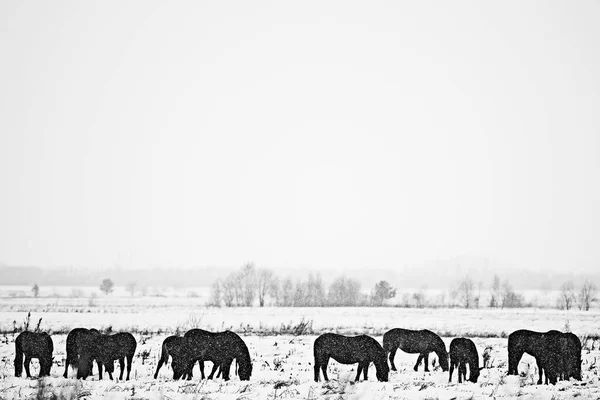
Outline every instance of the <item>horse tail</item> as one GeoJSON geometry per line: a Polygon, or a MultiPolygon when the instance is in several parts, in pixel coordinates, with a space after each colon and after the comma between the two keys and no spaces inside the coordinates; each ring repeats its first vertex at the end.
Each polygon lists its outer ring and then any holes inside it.
{"type": "Polygon", "coordinates": [[[154,376],[154,379],[157,379],[159,371],[161,368],[163,364],[167,365],[169,358],[169,343],[165,341],[162,345],[161,354],[154,376]]]}
{"type": "Polygon", "coordinates": [[[22,373],[23,365],[23,352],[20,334],[15,341],[15,360],[14,358],[15,375],[16,377],[20,377],[22,373]]]}

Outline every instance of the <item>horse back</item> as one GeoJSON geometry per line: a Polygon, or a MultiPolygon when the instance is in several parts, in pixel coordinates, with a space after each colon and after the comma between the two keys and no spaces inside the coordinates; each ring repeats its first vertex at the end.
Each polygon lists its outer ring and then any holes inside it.
{"type": "Polygon", "coordinates": [[[366,335],[362,335],[351,337],[331,333],[327,333],[320,336],[315,340],[314,347],[314,352],[316,357],[330,357],[343,364],[350,364],[363,361],[375,359],[377,357],[385,357],[383,349],[376,340],[366,335]]]}
{"type": "Polygon", "coordinates": [[[396,347],[407,353],[422,353],[428,351],[433,351],[439,349],[442,345],[445,350],[445,345],[439,336],[433,332],[428,330],[412,330],[399,328],[395,328],[385,333],[384,336],[384,347],[387,351],[392,347],[396,347]]]}
{"type": "Polygon", "coordinates": [[[50,358],[53,351],[53,342],[51,336],[47,333],[43,332],[39,333],[35,332],[25,331],[18,335],[17,339],[15,341],[15,346],[17,350],[35,358],[44,358],[50,356],[50,358]]]}
{"type": "Polygon", "coordinates": [[[522,329],[524,330],[518,330],[511,333],[508,338],[508,352],[517,352],[519,353],[524,352],[536,357],[544,350],[544,342],[543,344],[544,333],[540,332],[522,329]]]}
{"type": "Polygon", "coordinates": [[[479,359],[477,349],[474,343],[471,339],[465,338],[456,338],[451,341],[450,346],[450,358],[453,363],[464,362],[469,363],[470,368],[479,368],[479,359]]]}

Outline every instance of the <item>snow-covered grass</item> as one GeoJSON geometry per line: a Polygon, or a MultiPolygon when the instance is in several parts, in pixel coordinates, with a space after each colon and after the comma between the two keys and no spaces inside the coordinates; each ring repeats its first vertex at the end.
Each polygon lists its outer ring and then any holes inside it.
{"type": "Polygon", "coordinates": [[[174,332],[197,327],[215,331],[229,329],[246,334],[273,334],[291,332],[286,328],[295,326],[304,321],[311,321],[311,327],[306,333],[338,332],[347,334],[360,333],[379,335],[394,327],[403,327],[411,329],[430,329],[446,336],[506,337],[513,330],[525,328],[542,331],[553,329],[564,330],[568,329],[579,335],[600,336],[600,313],[597,309],[586,312],[577,310],[527,309],[413,309],[389,307],[375,308],[362,307],[354,308],[216,308],[193,304],[162,304],[156,305],[135,303],[114,305],[110,304],[90,306],[86,304],[74,305],[72,299],[59,299],[57,303],[49,304],[45,302],[18,303],[2,301],[0,305],[0,332],[13,332],[15,323],[19,326],[30,310],[33,324],[42,318],[41,329],[58,333],[65,332],[77,326],[103,328],[112,327],[113,331],[128,331],[146,333],[174,332]]]}
{"type": "MultiPolygon", "coordinates": [[[[412,368],[417,356],[398,352],[396,360],[399,372],[391,372],[389,383],[376,382],[374,366],[369,369],[369,382],[353,383],[356,372],[356,365],[342,365],[331,360],[329,367],[330,382],[314,383],[313,378],[313,365],[312,346],[316,336],[244,336],[253,360],[254,370],[250,382],[242,382],[236,377],[227,383],[221,380],[201,381],[197,370],[193,381],[175,382],[171,380],[172,372],[169,366],[163,367],[157,380],[152,379],[158,359],[163,336],[148,336],[136,335],[139,344],[132,371],[132,381],[98,381],[96,376],[83,382],[72,379],[74,371],[70,370],[70,379],[62,379],[65,342],[66,335],[54,335],[55,361],[51,377],[40,381],[13,377],[12,361],[14,348],[11,343],[1,343],[0,348],[0,399],[35,398],[41,384],[48,398],[53,393],[61,398],[142,399],[336,399],[342,398],[357,399],[504,399],[520,397],[538,399],[594,399],[600,397],[600,387],[596,362],[600,355],[598,350],[583,352],[583,381],[559,382],[556,386],[536,385],[537,370],[533,359],[525,354],[520,366],[521,377],[506,377],[507,363],[506,339],[474,338],[481,357],[485,347],[492,346],[491,367],[482,371],[479,382],[458,384],[455,373],[452,383],[448,383],[448,373],[436,367],[429,373],[423,372],[422,366],[417,373],[412,368]],[[151,355],[143,361],[141,355],[147,351],[151,355]]],[[[37,373],[38,364],[34,362],[33,370],[37,373]]],[[[452,338],[444,338],[447,346],[452,338]]],[[[212,365],[207,361],[206,369],[212,365]]],[[[383,338],[376,336],[380,343],[383,338]]]]}
{"type": "MultiPolygon", "coordinates": [[[[581,336],[599,337],[600,333],[600,312],[596,309],[586,312],[576,310],[564,311],[552,309],[413,309],[389,307],[379,308],[221,308],[205,307],[206,302],[196,297],[136,297],[112,295],[96,297],[93,304],[83,298],[0,298],[0,329],[5,333],[0,336],[0,399],[33,398],[40,394],[41,398],[192,399],[332,399],[345,398],[400,399],[409,398],[428,399],[513,398],[517,397],[541,399],[600,398],[597,363],[600,358],[600,340],[590,341],[583,357],[583,382],[560,382],[555,386],[535,386],[537,370],[532,358],[525,355],[521,364],[522,377],[506,377],[506,336],[514,330],[524,328],[542,331],[551,329],[570,330],[581,336]],[[398,352],[396,360],[399,371],[391,374],[389,383],[376,382],[374,369],[370,370],[368,382],[353,383],[356,367],[330,363],[330,382],[314,383],[312,347],[315,336],[323,332],[338,332],[348,334],[368,333],[381,341],[383,332],[395,327],[418,329],[427,328],[439,333],[448,345],[453,336],[473,337],[481,356],[486,346],[492,346],[492,367],[484,370],[477,384],[448,382],[448,374],[437,369],[429,373],[412,371],[416,356],[398,352]],[[170,367],[163,367],[158,381],[152,378],[160,352],[161,341],[172,332],[181,332],[194,327],[215,331],[231,329],[241,335],[249,346],[254,364],[254,371],[250,382],[240,382],[236,376],[231,382],[198,380],[199,372],[191,382],[172,382],[170,367]],[[132,331],[139,342],[132,372],[133,380],[129,382],[63,379],[66,331],[79,326],[103,328],[111,327],[113,331],[132,331]],[[31,310],[30,330],[42,319],[41,329],[53,333],[55,362],[51,377],[40,381],[14,377],[14,325],[21,325],[31,310]],[[291,332],[303,334],[295,337],[291,332]]],[[[37,374],[38,364],[34,361],[33,371],[37,374]]]]}

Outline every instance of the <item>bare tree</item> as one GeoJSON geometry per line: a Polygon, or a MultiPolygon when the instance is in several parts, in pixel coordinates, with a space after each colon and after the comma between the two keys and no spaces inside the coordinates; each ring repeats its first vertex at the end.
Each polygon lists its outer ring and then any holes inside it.
{"type": "Polygon", "coordinates": [[[210,305],[217,307],[220,307],[222,294],[221,282],[218,278],[211,286],[210,303],[210,305]]]}
{"type": "Polygon", "coordinates": [[[559,307],[567,310],[571,309],[576,299],[575,287],[572,281],[569,281],[562,284],[560,288],[559,303],[559,307]]]}
{"type": "Polygon", "coordinates": [[[360,283],[353,279],[347,278],[342,276],[334,280],[330,286],[329,290],[328,299],[329,305],[334,306],[354,306],[358,305],[360,298],[360,283]]]}
{"type": "Polygon", "coordinates": [[[246,307],[250,307],[253,305],[257,290],[256,275],[256,270],[253,263],[247,263],[243,268],[241,272],[241,276],[243,291],[243,303],[246,307]]]}
{"type": "Polygon", "coordinates": [[[473,303],[473,299],[474,283],[470,277],[467,276],[460,282],[458,290],[463,303],[464,308],[470,308],[473,303]]]}
{"type": "Polygon", "coordinates": [[[592,302],[596,300],[595,298],[597,289],[596,285],[590,280],[586,279],[580,291],[579,296],[579,307],[581,310],[588,311],[590,307],[592,302]]]}
{"type": "Polygon", "coordinates": [[[294,296],[293,289],[294,291],[294,286],[292,281],[291,278],[287,277],[284,281],[282,287],[282,305],[286,307],[289,307],[293,305],[294,296]]]}
{"type": "Polygon", "coordinates": [[[478,281],[477,286],[477,293],[474,298],[474,304],[475,308],[479,308],[481,299],[481,292],[483,287],[483,283],[482,281],[478,281]]]}
{"type": "Polygon", "coordinates": [[[39,287],[37,283],[35,283],[31,290],[33,293],[34,297],[36,297],[37,298],[39,294],[39,287]]]}
{"type": "Polygon", "coordinates": [[[503,288],[501,302],[501,308],[516,308],[524,306],[524,300],[522,295],[516,293],[513,289],[507,279],[503,284],[503,288]]]}
{"type": "Polygon", "coordinates": [[[105,293],[105,295],[113,291],[114,284],[112,280],[108,278],[107,278],[103,280],[100,287],[100,290],[105,293]]]}
{"type": "Polygon", "coordinates": [[[230,274],[230,275],[226,277],[223,281],[222,285],[222,293],[223,301],[226,307],[231,307],[235,304],[236,290],[236,284],[234,275],[230,274]]]}
{"type": "Polygon", "coordinates": [[[273,278],[273,271],[265,268],[261,268],[256,271],[256,281],[258,294],[259,304],[260,307],[263,307],[265,303],[265,297],[269,290],[272,278],[273,278]]]}
{"type": "Polygon", "coordinates": [[[129,282],[126,286],[126,290],[129,292],[132,297],[134,296],[135,292],[137,289],[137,283],[135,282],[129,282]]]}
{"type": "Polygon", "coordinates": [[[378,306],[382,306],[385,300],[390,299],[396,296],[396,289],[392,288],[388,281],[379,281],[375,286],[372,291],[371,298],[374,305],[378,306]]]}
{"type": "Polygon", "coordinates": [[[276,306],[281,306],[283,305],[281,301],[282,297],[280,281],[278,277],[274,276],[271,280],[269,286],[269,294],[272,299],[273,299],[276,306]]]}
{"type": "Polygon", "coordinates": [[[495,275],[493,279],[493,280],[490,292],[490,307],[494,307],[495,308],[500,306],[501,302],[501,283],[500,279],[498,275],[495,275]]]}
{"type": "Polygon", "coordinates": [[[297,281],[296,281],[293,299],[293,305],[296,307],[303,307],[307,306],[307,284],[299,280],[297,281]]]}
{"type": "Polygon", "coordinates": [[[244,289],[244,285],[242,272],[236,271],[231,274],[232,283],[234,283],[233,287],[234,291],[234,299],[235,305],[239,307],[243,305],[244,289]]]}
{"type": "Polygon", "coordinates": [[[425,293],[423,289],[422,289],[417,292],[414,292],[412,297],[415,302],[415,306],[418,308],[424,308],[427,302],[425,293]]]}
{"type": "Polygon", "coordinates": [[[308,279],[307,290],[307,294],[306,305],[311,306],[325,306],[325,291],[320,274],[313,276],[313,274],[310,274],[308,279]]]}

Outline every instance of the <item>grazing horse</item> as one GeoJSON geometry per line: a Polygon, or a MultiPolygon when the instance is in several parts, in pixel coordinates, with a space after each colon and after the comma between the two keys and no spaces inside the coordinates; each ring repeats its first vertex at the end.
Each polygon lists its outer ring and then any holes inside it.
{"type": "MultiPolygon", "coordinates": [[[[218,332],[211,332],[198,329],[193,329],[185,333],[184,339],[180,347],[171,353],[172,359],[172,366],[174,373],[174,379],[179,379],[187,376],[188,381],[192,377],[191,370],[196,360],[204,361],[208,360],[213,362],[213,369],[208,378],[211,380],[219,367],[224,380],[230,380],[230,369],[234,358],[236,360],[238,373],[240,380],[249,380],[252,372],[252,364],[248,348],[243,340],[236,334],[230,331],[218,332]]],[[[201,372],[203,376],[203,362],[200,362],[201,372]]]]}
{"type": "Polygon", "coordinates": [[[156,371],[154,375],[154,379],[157,379],[158,374],[160,369],[162,365],[168,363],[169,355],[174,351],[175,347],[180,347],[184,337],[178,336],[169,336],[163,341],[161,355],[160,359],[158,363],[156,371]]]}
{"type": "Polygon", "coordinates": [[[539,378],[537,383],[542,384],[543,373],[545,372],[545,383],[550,383],[555,384],[558,377],[564,369],[563,351],[561,348],[561,343],[564,337],[563,333],[553,330],[544,333],[527,330],[517,330],[510,334],[508,338],[508,358],[509,364],[508,375],[518,375],[518,365],[523,353],[527,353],[534,357],[538,368],[539,378]]]}
{"type": "Polygon", "coordinates": [[[319,336],[314,343],[314,380],[318,383],[321,370],[325,380],[328,381],[327,370],[329,359],[332,358],[338,362],[344,364],[351,364],[358,363],[358,369],[355,381],[359,381],[361,372],[364,372],[364,380],[368,380],[368,369],[371,362],[373,362],[376,368],[376,376],[379,381],[388,382],[389,369],[386,358],[386,354],[380,344],[373,338],[366,335],[362,335],[351,337],[330,333],[326,333],[319,336]]]}
{"type": "Polygon", "coordinates": [[[479,359],[477,349],[473,341],[467,338],[456,338],[451,341],[449,349],[450,364],[449,371],[449,382],[451,382],[453,371],[456,365],[458,368],[458,381],[460,384],[464,380],[466,380],[466,366],[469,365],[469,381],[476,383],[480,374],[479,359]]]}
{"type": "Polygon", "coordinates": [[[15,355],[14,364],[16,377],[20,377],[24,365],[27,377],[31,378],[30,369],[30,363],[32,358],[38,358],[40,365],[39,377],[49,376],[52,365],[53,341],[49,334],[45,333],[39,333],[26,331],[19,334],[15,341],[15,355]],[[23,354],[25,358],[23,361],[23,354]]]}
{"type": "MultiPolygon", "coordinates": [[[[97,329],[75,328],[70,331],[66,339],[66,354],[65,369],[63,377],[67,379],[69,364],[74,368],[79,368],[79,359],[82,348],[91,346],[91,342],[95,336],[101,334],[97,329]]],[[[93,366],[91,364],[92,360],[89,360],[90,364],[88,367],[91,375],[93,366]]]]}
{"type": "Polygon", "coordinates": [[[569,332],[570,333],[564,333],[561,342],[561,349],[563,361],[563,371],[561,371],[561,379],[568,380],[571,378],[578,380],[582,380],[581,373],[581,354],[582,346],[578,337],[574,334],[569,332]]]}
{"type": "Polygon", "coordinates": [[[112,335],[98,334],[91,342],[91,346],[82,349],[77,377],[85,379],[91,374],[90,366],[93,359],[97,362],[99,373],[99,379],[102,379],[102,367],[105,367],[110,379],[113,379],[112,372],[114,372],[114,361],[119,359],[120,367],[120,374],[119,379],[122,380],[125,368],[125,359],[127,359],[127,373],[126,380],[130,380],[130,373],[133,359],[137,344],[135,338],[129,333],[117,333],[112,335]]]}
{"type": "Polygon", "coordinates": [[[398,348],[407,353],[420,353],[413,370],[417,371],[421,360],[424,360],[425,372],[429,372],[428,363],[428,357],[430,352],[435,352],[438,357],[440,365],[443,371],[448,371],[448,354],[443,341],[438,335],[428,330],[412,330],[397,328],[390,330],[383,335],[383,347],[387,356],[388,352],[392,371],[397,371],[396,367],[394,363],[394,358],[398,348]]]}

